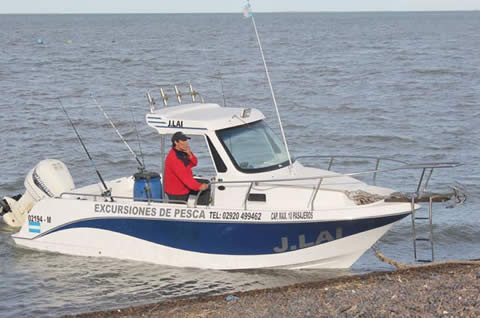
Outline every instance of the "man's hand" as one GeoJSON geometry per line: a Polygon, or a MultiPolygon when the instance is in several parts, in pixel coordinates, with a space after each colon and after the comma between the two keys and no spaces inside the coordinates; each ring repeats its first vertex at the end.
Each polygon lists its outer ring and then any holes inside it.
{"type": "Polygon", "coordinates": [[[184,145],[186,146],[183,146],[181,150],[187,154],[189,158],[190,157],[192,156],[192,154],[191,150],[188,144],[184,145]]]}
{"type": "Polygon", "coordinates": [[[201,184],[200,189],[200,191],[204,191],[208,189],[208,184],[201,184]]]}

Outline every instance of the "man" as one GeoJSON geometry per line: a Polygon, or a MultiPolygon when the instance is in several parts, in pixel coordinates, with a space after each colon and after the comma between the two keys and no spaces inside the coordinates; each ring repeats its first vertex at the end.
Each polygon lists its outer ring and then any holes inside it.
{"type": "Polygon", "coordinates": [[[197,158],[192,152],[188,144],[188,137],[179,131],[172,136],[172,148],[166,158],[165,164],[164,187],[169,200],[182,201],[188,201],[188,196],[191,191],[203,191],[208,189],[208,184],[198,183],[193,177],[192,168],[196,166],[198,162],[197,158]]]}

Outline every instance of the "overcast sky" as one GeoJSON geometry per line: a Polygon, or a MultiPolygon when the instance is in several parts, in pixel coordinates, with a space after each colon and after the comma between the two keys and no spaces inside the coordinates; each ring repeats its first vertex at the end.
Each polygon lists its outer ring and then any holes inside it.
{"type": "MultiPolygon", "coordinates": [[[[129,0],[2,0],[0,7],[0,13],[150,13],[226,12],[240,12],[245,3],[243,0],[129,0]]],[[[442,10],[480,10],[480,0],[362,0],[336,0],[332,1],[320,0],[250,0],[255,13],[256,12],[313,11],[422,11],[427,10],[431,11],[442,10]]]]}

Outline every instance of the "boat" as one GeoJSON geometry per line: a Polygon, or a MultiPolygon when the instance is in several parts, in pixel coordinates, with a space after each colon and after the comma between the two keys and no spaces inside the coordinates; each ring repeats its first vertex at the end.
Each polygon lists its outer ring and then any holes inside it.
{"type": "MultiPolygon", "coordinates": [[[[11,236],[17,245],[40,250],[83,256],[102,256],[148,262],[171,266],[205,268],[226,270],[260,268],[348,268],[396,223],[420,207],[414,202],[389,200],[395,192],[391,189],[370,185],[355,178],[356,174],[342,174],[326,169],[305,166],[298,160],[290,160],[283,142],[266,123],[264,115],[258,109],[226,107],[211,103],[194,102],[159,108],[152,107],[146,115],[146,124],[157,131],[162,142],[162,163],[165,155],[165,139],[179,130],[190,136],[203,136],[216,172],[213,176],[199,177],[210,182],[206,200],[199,200],[203,193],[191,194],[187,202],[171,202],[163,194],[162,173],[139,171],[133,175],[105,182],[106,188],[100,183],[76,188],[67,166],[56,159],[43,160],[27,174],[25,181],[26,193],[19,198],[5,198],[3,202],[9,211],[3,215],[5,222],[12,226],[22,225],[19,231],[11,236]]],[[[450,167],[455,164],[402,165],[394,169],[432,169],[450,167]]],[[[383,172],[378,168],[365,173],[375,174],[383,172]]]]}

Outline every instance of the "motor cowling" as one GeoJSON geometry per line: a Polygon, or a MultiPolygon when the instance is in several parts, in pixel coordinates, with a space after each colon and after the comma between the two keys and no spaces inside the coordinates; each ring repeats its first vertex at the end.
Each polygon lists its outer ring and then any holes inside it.
{"type": "Polygon", "coordinates": [[[3,219],[6,224],[13,227],[21,227],[25,221],[29,212],[35,203],[47,197],[56,197],[65,192],[72,191],[75,187],[72,176],[64,163],[55,159],[46,159],[39,162],[34,168],[30,170],[25,179],[24,184],[26,190],[24,194],[18,199],[14,197],[4,197],[3,202],[3,219]]]}

